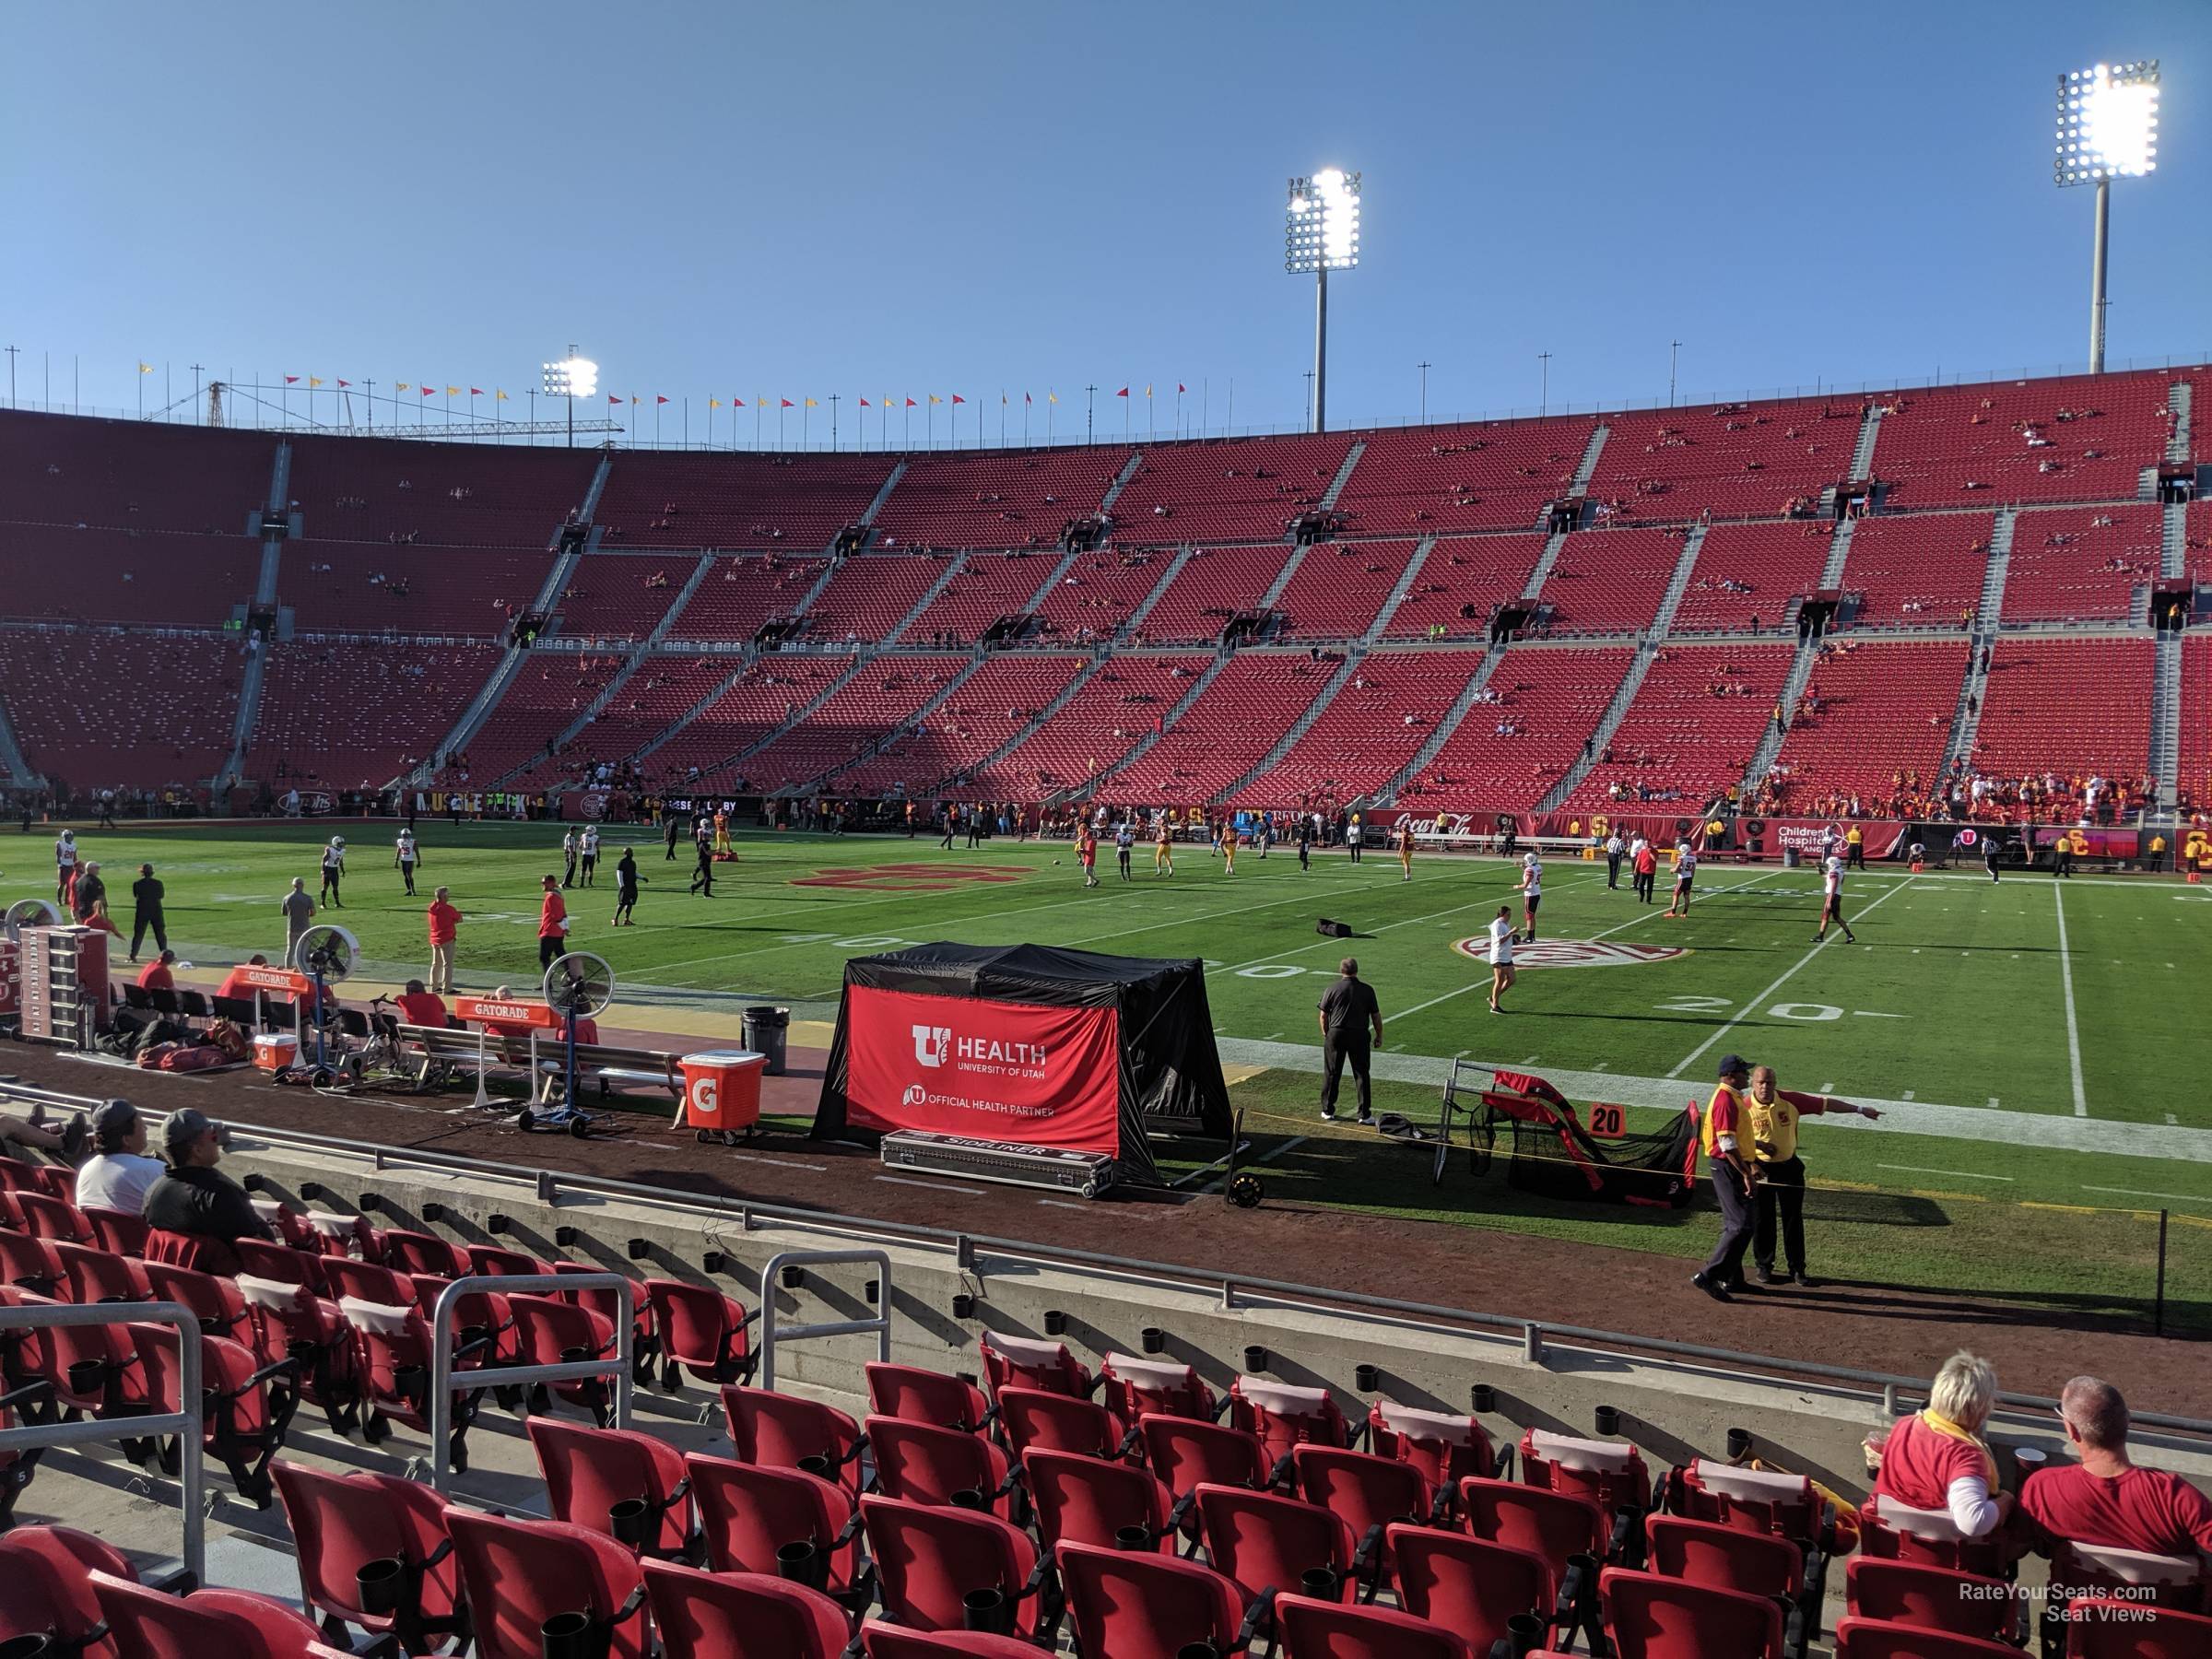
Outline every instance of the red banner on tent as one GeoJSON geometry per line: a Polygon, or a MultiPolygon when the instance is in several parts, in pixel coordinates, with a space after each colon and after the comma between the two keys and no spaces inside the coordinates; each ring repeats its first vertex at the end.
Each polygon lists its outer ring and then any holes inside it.
{"type": "Polygon", "coordinates": [[[871,1131],[907,1129],[1112,1155],[1118,1153],[1118,1013],[1112,1007],[1064,1007],[912,994],[854,986],[848,991],[849,1112],[853,1126],[871,1131]]]}

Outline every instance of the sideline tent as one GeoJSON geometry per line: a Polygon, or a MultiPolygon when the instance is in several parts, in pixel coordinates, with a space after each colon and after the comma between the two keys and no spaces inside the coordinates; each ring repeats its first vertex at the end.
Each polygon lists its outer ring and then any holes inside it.
{"type": "Polygon", "coordinates": [[[1158,1182],[1147,1132],[1159,1130],[1229,1138],[1230,1115],[1199,960],[1128,958],[1030,945],[1002,947],[941,943],[847,960],[843,993],[813,1131],[814,1139],[872,1139],[889,1130],[913,1129],[982,1140],[1100,1153],[1115,1158],[1125,1182],[1158,1182]]]}

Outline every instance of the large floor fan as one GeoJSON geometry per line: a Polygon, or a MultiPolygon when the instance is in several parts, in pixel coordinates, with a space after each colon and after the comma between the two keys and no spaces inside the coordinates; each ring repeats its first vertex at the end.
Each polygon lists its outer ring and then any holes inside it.
{"type": "Polygon", "coordinates": [[[611,965],[594,953],[572,950],[559,957],[545,970],[543,991],[547,1006],[563,1021],[563,1089],[559,1104],[536,1111],[525,1106],[519,1117],[519,1126],[527,1129],[562,1129],[581,1139],[592,1134],[595,1119],[580,1107],[577,1030],[579,1020],[594,1018],[611,1004],[615,982],[611,965]]]}
{"type": "Polygon", "coordinates": [[[348,930],[339,925],[317,924],[307,928],[293,944],[289,965],[311,978],[314,990],[310,1018],[313,1032],[314,1056],[312,1078],[318,1087],[336,1080],[327,1048],[326,1023],[333,1010],[327,995],[328,989],[350,976],[360,954],[358,942],[348,930]]]}
{"type": "Polygon", "coordinates": [[[7,943],[19,946],[23,930],[28,927],[57,925],[62,922],[62,915],[57,906],[51,901],[38,898],[27,898],[12,903],[6,911],[4,927],[7,943]]]}

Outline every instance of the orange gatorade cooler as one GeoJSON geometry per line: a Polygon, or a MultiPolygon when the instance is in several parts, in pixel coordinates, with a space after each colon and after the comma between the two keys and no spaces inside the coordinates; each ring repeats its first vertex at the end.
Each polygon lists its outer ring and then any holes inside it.
{"type": "Polygon", "coordinates": [[[684,1077],[684,1099],[677,1121],[697,1128],[702,1140],[717,1134],[726,1143],[734,1144],[740,1132],[749,1134],[759,1121],[760,1079],[766,1062],[765,1054],[747,1050],[700,1052],[684,1055],[679,1062],[684,1077]]]}
{"type": "Polygon", "coordinates": [[[281,1072],[291,1066],[297,1059],[298,1041],[294,1033],[257,1033],[253,1040],[253,1063],[256,1068],[270,1073],[281,1072]]]}

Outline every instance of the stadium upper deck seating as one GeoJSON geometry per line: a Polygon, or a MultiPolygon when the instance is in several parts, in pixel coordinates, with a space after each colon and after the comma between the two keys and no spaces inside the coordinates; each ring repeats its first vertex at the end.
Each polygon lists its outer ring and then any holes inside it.
{"type": "Polygon", "coordinates": [[[371,438],[293,435],[288,490],[300,515],[302,537],[307,541],[411,542],[436,546],[547,548],[553,545],[562,523],[584,504],[599,457],[590,451],[371,438]]]}
{"type": "Polygon", "coordinates": [[[1028,611],[1030,600],[1061,561],[1056,551],[1034,554],[1019,553],[971,555],[965,559],[938,595],[907,630],[904,639],[912,643],[936,643],[941,635],[957,644],[971,643],[998,618],[1028,611]]]}
{"type": "Polygon", "coordinates": [[[976,798],[1040,799],[1101,774],[1159,725],[1210,661],[1202,655],[1125,652],[1118,653],[1088,677],[1061,710],[992,766],[976,773],[963,794],[976,798]]]}
{"type": "Polygon", "coordinates": [[[241,535],[199,535],[0,524],[0,564],[8,578],[0,584],[0,615],[44,622],[134,623],[178,627],[219,627],[253,596],[261,558],[260,543],[241,535]]]}
{"type": "Polygon", "coordinates": [[[1709,529],[1672,621],[1674,632],[1771,630],[1782,628],[1794,599],[1817,591],[1836,528],[1831,520],[1758,524],[1715,524],[1709,529]]]}
{"type": "Polygon", "coordinates": [[[1979,609],[1994,528],[1992,515],[1946,513],[1865,519],[1857,523],[1842,572],[1842,589],[1860,597],[1851,623],[1857,627],[1902,625],[1925,629],[1957,629],[1979,609]]]}
{"type": "Polygon", "coordinates": [[[1438,534],[1481,529],[1534,529],[1540,526],[1547,505],[1567,496],[1596,421],[1589,417],[1480,423],[1372,433],[1334,510],[1359,535],[1438,534]]]}
{"type": "Polygon", "coordinates": [[[620,655],[539,650],[530,653],[481,729],[466,746],[472,782],[478,786],[540,756],[559,735],[580,716],[622,666],[620,655]]]}
{"type": "Polygon", "coordinates": [[[666,614],[696,565],[685,556],[602,554],[582,559],[574,567],[564,589],[555,601],[559,632],[570,637],[609,640],[647,638],[666,614]]]}
{"type": "Polygon", "coordinates": [[[762,740],[782,724],[801,712],[853,665],[853,658],[770,653],[745,668],[731,687],[643,762],[646,771],[666,781],[682,780],[693,767],[704,771],[714,769],[762,740]]]}
{"type": "Polygon", "coordinates": [[[2007,779],[2049,773],[2134,780],[2144,774],[2148,752],[2150,709],[2145,688],[2149,683],[2154,646],[2148,638],[2001,640],[1994,647],[1971,761],[1985,775],[2007,779]]]}
{"type": "Polygon", "coordinates": [[[1329,433],[1279,438],[1171,443],[1144,449],[1135,476],[1115,501],[1113,540],[1122,545],[1164,545],[1276,539],[1284,536],[1288,519],[1316,507],[1329,488],[1354,441],[1348,433],[1329,433]]]}
{"type": "Polygon", "coordinates": [[[2027,512],[2016,517],[2002,609],[2004,623],[2037,621],[2124,621],[2130,618],[2134,593],[2157,580],[2160,567],[2162,509],[2153,503],[2027,512]]]}
{"type": "Polygon", "coordinates": [[[229,754],[242,678],[242,653],[239,641],[225,636],[96,629],[62,630],[0,629],[0,683],[19,744],[31,768],[78,788],[185,785],[212,777],[229,754]]]}
{"type": "Polygon", "coordinates": [[[1232,783],[1260,761],[1327,686],[1337,665],[1312,659],[1307,653],[1246,652],[1230,658],[1209,687],[1151,747],[1115,769],[1104,785],[1112,794],[1137,798],[1188,802],[1204,801],[1232,783]]]}
{"type": "Polygon", "coordinates": [[[1148,641],[1163,644],[1218,641],[1235,612],[1256,609],[1293,553],[1291,546],[1279,542],[1252,546],[1195,548],[1140,625],[1141,635],[1148,641]]]}
{"type": "Polygon", "coordinates": [[[1538,595],[1538,604],[1550,607],[1549,626],[1553,630],[1581,633],[1630,632],[1647,628],[1654,618],[1673,571],[1682,554],[1685,531],[1649,528],[1579,532],[1567,537],[1538,595]]]}
{"type": "Polygon", "coordinates": [[[1794,646],[1662,647],[1604,751],[1562,805],[1571,811],[1643,801],[1680,802],[1692,810],[1741,781],[1765,731],[1794,655],[1794,646]]]}
{"type": "Polygon", "coordinates": [[[282,777],[339,789],[378,787],[429,758],[499,661],[500,650],[490,646],[390,648],[381,641],[284,642],[270,648],[262,694],[242,760],[247,776],[265,780],[282,777]]]}
{"type": "Polygon", "coordinates": [[[860,521],[894,467],[888,455],[703,453],[631,450],[616,454],[594,514],[607,546],[667,548],[777,549],[792,555],[825,553],[839,531],[860,521]]]}
{"type": "Polygon", "coordinates": [[[1431,762],[1400,790],[1399,805],[1417,812],[1534,807],[1576,760],[1635,655],[1624,647],[1557,647],[1508,652],[1477,702],[1471,707],[1431,762]]]}
{"type": "Polygon", "coordinates": [[[1924,790],[1934,783],[1947,747],[1970,653],[1964,639],[1936,641],[1880,641],[1847,637],[1826,644],[1814,666],[1776,760],[1786,808],[1809,811],[1830,796],[1884,802],[1914,777],[1924,790]]]}
{"type": "Polygon", "coordinates": [[[1482,663],[1483,651],[1378,651],[1364,658],[1353,678],[1339,688],[1319,717],[1282,759],[1239,793],[1239,803],[1264,808],[1352,799],[1379,788],[1398,773],[1429,738],[1482,663]]]}
{"type": "Polygon", "coordinates": [[[875,657],[798,726],[747,759],[743,769],[756,788],[765,791],[807,782],[865,755],[893,737],[918,710],[970,665],[971,658],[950,654],[892,653],[875,657]]]}
{"type": "Polygon", "coordinates": [[[1085,449],[990,453],[972,456],[924,455],[912,457],[874,524],[878,547],[919,546],[949,548],[1052,547],[1067,520],[1095,514],[1109,486],[1125,464],[1129,451],[1118,445],[1085,449]]]}
{"type": "Polygon", "coordinates": [[[1859,406],[1849,401],[1812,399],[1768,404],[1735,404],[1605,417],[1609,432],[1588,486],[1588,499],[1606,504],[1627,522],[1780,517],[1794,504],[1811,505],[1825,488],[1846,480],[1861,421],[1859,406]]]}
{"type": "MultiPolygon", "coordinates": [[[[2194,584],[2201,587],[2212,586],[2212,500],[2201,500],[2189,504],[2184,513],[2184,567],[2187,577],[2194,584]]],[[[2212,400],[2208,400],[2207,407],[2212,410],[2212,400]]]]}
{"type": "Polygon", "coordinates": [[[1044,594],[1036,608],[1045,642],[1071,645],[1117,638],[1133,612],[1162,582],[1172,560],[1169,550],[1104,548],[1081,555],[1044,594]]]}
{"type": "Polygon", "coordinates": [[[1031,725],[1041,711],[1089,665],[1090,658],[1072,653],[1007,653],[990,657],[917,729],[909,727],[877,755],[836,775],[831,787],[838,793],[874,796],[900,789],[917,798],[943,781],[967,771],[1031,725]]]}
{"type": "Polygon", "coordinates": [[[1274,606],[1285,618],[1284,636],[1311,640],[1347,640],[1363,636],[1396,589],[1418,543],[1400,541],[1312,545],[1307,549],[1274,606]]]}
{"type": "Polygon", "coordinates": [[[2197,634],[2184,640],[2180,711],[2180,737],[2174,782],[2185,810],[2190,804],[2199,808],[2212,802],[2212,635],[2197,634]]]}
{"type": "MultiPolygon", "coordinates": [[[[735,665],[723,658],[691,658],[656,654],[648,656],[618,688],[610,703],[582,729],[573,747],[586,763],[611,762],[627,758],[654,739],[728,677],[735,665]]],[[[535,777],[539,770],[535,768],[524,776],[535,777]]]]}
{"type": "Polygon", "coordinates": [[[535,550],[321,544],[288,546],[278,564],[277,602],[293,609],[296,627],[315,630],[465,635],[484,640],[504,640],[514,618],[530,607],[554,565],[554,554],[535,550]]]}
{"type": "Polygon", "coordinates": [[[51,416],[17,410],[0,412],[0,521],[227,535],[244,534],[268,503],[276,440],[273,434],[165,424],[51,416]]]}
{"type": "Polygon", "coordinates": [[[770,618],[792,617],[820,578],[829,561],[823,558],[798,558],[777,554],[716,559],[703,582],[673,621],[670,637],[688,640],[749,640],[770,618]]]}
{"type": "Polygon", "coordinates": [[[1872,464],[1887,509],[2043,501],[2128,500],[2136,498],[2141,471],[2162,462],[2170,430],[2167,373],[2148,372],[1995,383],[1883,394],[1875,400],[1885,407],[1872,464]]]}
{"type": "Polygon", "coordinates": [[[890,641],[900,623],[947,570],[948,559],[915,555],[859,554],[839,561],[825,588],[807,609],[806,637],[818,641],[859,644],[890,641]]]}
{"type": "Polygon", "coordinates": [[[1490,619],[1498,606],[1522,594],[1548,539],[1539,535],[1445,538],[1436,543],[1418,571],[1405,585],[1406,595],[1382,632],[1385,640],[1427,638],[1434,629],[1441,640],[1487,639],[1490,619]]]}

